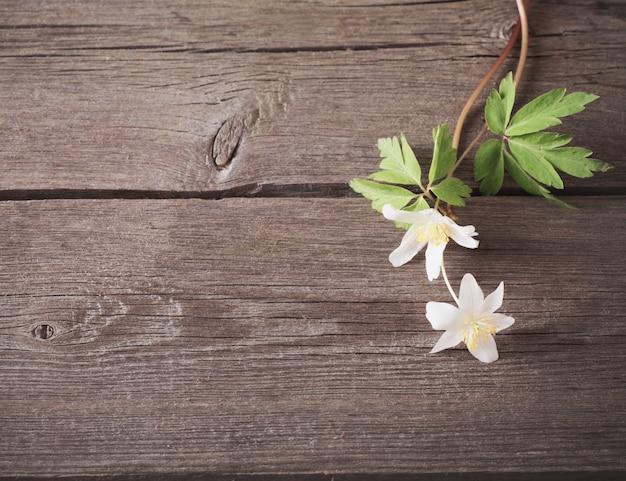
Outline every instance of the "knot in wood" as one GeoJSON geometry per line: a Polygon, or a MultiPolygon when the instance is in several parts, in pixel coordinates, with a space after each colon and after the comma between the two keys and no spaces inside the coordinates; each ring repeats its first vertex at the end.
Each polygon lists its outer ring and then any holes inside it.
{"type": "Polygon", "coordinates": [[[45,340],[50,339],[54,334],[54,329],[51,325],[45,324],[40,324],[35,327],[32,332],[34,337],[38,339],[45,340]]]}
{"type": "Polygon", "coordinates": [[[219,168],[224,168],[231,162],[242,137],[244,124],[241,118],[236,116],[229,119],[223,123],[214,138],[211,153],[215,165],[219,168]]]}
{"type": "Polygon", "coordinates": [[[494,34],[496,38],[508,41],[510,39],[517,24],[517,20],[509,20],[496,27],[494,34]]]}

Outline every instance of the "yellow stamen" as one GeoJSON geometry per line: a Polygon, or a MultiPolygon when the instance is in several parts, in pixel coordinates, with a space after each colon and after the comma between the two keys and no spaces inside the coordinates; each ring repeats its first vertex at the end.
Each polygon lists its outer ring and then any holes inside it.
{"type": "Polygon", "coordinates": [[[447,244],[449,240],[449,231],[446,225],[442,223],[431,222],[427,224],[417,227],[416,232],[418,241],[422,243],[425,242],[432,242],[434,245],[447,244]]]}
{"type": "Polygon", "coordinates": [[[475,314],[465,320],[466,328],[462,339],[469,349],[475,349],[486,341],[491,335],[495,335],[497,327],[490,322],[492,318],[488,317],[476,319],[475,314]]]}

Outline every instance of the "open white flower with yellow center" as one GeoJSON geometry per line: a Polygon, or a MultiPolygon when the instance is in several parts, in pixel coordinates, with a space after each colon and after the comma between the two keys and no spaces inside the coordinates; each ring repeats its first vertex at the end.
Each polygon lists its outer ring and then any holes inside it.
{"type": "Polygon", "coordinates": [[[473,238],[477,233],[473,225],[459,226],[450,218],[441,214],[436,210],[431,208],[416,212],[410,212],[397,209],[390,205],[385,205],[382,211],[384,218],[412,225],[405,234],[399,247],[390,254],[389,259],[394,267],[400,266],[411,260],[423,247],[427,246],[425,254],[427,275],[431,281],[439,276],[443,259],[443,253],[450,238],[463,247],[476,248],[479,242],[473,238]]]}
{"type": "Polygon", "coordinates": [[[504,287],[502,281],[495,291],[485,298],[481,289],[472,275],[468,273],[462,279],[458,300],[458,307],[451,304],[440,302],[428,302],[426,306],[426,316],[435,330],[446,330],[430,352],[435,353],[455,346],[462,342],[466,345],[471,354],[482,362],[489,363],[498,359],[499,355],[494,337],[495,333],[511,326],[514,322],[514,318],[494,312],[502,306],[504,287]]]}

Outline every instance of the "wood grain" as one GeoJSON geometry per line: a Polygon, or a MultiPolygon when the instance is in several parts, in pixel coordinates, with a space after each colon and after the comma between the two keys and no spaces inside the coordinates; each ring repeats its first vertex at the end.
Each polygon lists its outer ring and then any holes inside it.
{"type": "Polygon", "coordinates": [[[0,476],[190,475],[257,476],[316,476],[311,479],[410,479],[406,473],[481,479],[551,479],[615,479],[625,471],[626,399],[625,254],[623,197],[573,198],[580,211],[565,211],[549,206],[540,199],[473,199],[461,222],[476,224],[482,244],[476,251],[449,246],[448,267],[455,285],[464,272],[472,271],[487,292],[505,280],[505,301],[502,311],[516,318],[516,325],[498,337],[501,360],[484,366],[462,349],[428,354],[438,336],[424,319],[424,302],[435,299],[449,301],[443,282],[426,282],[422,257],[397,270],[386,259],[402,232],[372,213],[366,201],[351,199],[110,200],[55,200],[0,203],[0,372],[0,476]],[[52,329],[46,339],[36,338],[35,328],[44,325],[52,329]]]}
{"type": "MultiPolygon", "coordinates": [[[[476,251],[450,246],[445,259],[455,287],[465,272],[472,272],[486,292],[505,282],[504,312],[516,318],[516,324],[497,338],[501,360],[484,366],[462,348],[428,354],[439,336],[423,317],[427,300],[450,301],[443,282],[426,282],[423,256],[396,270],[386,258],[403,235],[347,189],[347,180],[369,174],[378,163],[375,139],[404,131],[420,159],[431,158],[431,128],[441,122],[453,124],[464,102],[505,44],[517,16],[514,1],[482,0],[379,0],[81,1],[5,0],[0,7],[0,479],[286,481],[376,481],[622,480],[626,473],[626,300],[623,127],[625,121],[626,5],[622,0],[532,1],[530,55],[518,96],[521,103],[558,86],[595,93],[601,98],[561,128],[616,169],[587,180],[566,179],[565,199],[581,210],[561,211],[542,200],[521,196],[507,183],[504,198],[472,198],[468,209],[458,209],[462,223],[476,225],[482,245],[476,251]]],[[[481,127],[480,109],[472,111],[466,131],[470,135],[481,127]]],[[[464,179],[472,178],[470,162],[458,171],[464,179]]],[[[501,71],[516,68],[516,51],[501,71]]]]}
{"type": "MultiPolygon", "coordinates": [[[[4,199],[80,195],[101,192],[141,191],[159,195],[185,192],[218,196],[242,194],[328,192],[330,186],[344,195],[348,179],[369,174],[377,164],[376,138],[405,132],[421,159],[431,158],[431,129],[440,122],[454,123],[463,103],[503,47],[516,15],[514,3],[491,0],[432,2],[359,1],[175,2],[53,2],[13,0],[0,4],[0,101],[4,114],[0,116],[0,194],[4,199]]],[[[625,66],[624,34],[626,11],[624,2],[536,2],[531,11],[532,37],[529,63],[519,97],[523,101],[564,84],[571,90],[586,90],[602,96],[583,114],[566,122],[565,131],[574,134],[577,144],[594,150],[596,156],[619,167],[610,174],[587,180],[567,179],[570,193],[598,192],[599,188],[624,193],[623,145],[625,66]]],[[[473,112],[468,134],[479,128],[480,110],[473,112]]],[[[515,58],[506,63],[506,69],[515,68],[515,58]]],[[[471,178],[468,165],[461,174],[471,178]]]]}

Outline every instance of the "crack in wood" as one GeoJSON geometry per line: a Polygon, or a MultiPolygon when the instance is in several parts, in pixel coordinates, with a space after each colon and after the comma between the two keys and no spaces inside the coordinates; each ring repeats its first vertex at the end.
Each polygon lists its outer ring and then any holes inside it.
{"type": "MultiPolygon", "coordinates": [[[[279,184],[251,182],[242,184],[232,188],[208,190],[183,190],[179,191],[128,189],[39,189],[0,191],[0,202],[42,201],[49,200],[124,200],[145,199],[160,200],[191,199],[214,200],[237,197],[256,198],[281,197],[294,198],[332,198],[359,197],[346,183],[307,183],[279,184]]],[[[613,188],[591,187],[575,187],[560,193],[560,197],[621,196],[626,195],[626,189],[618,187],[613,188]]],[[[514,186],[504,187],[500,192],[498,197],[527,196],[521,189],[514,186]]]]}
{"type": "MultiPolygon", "coordinates": [[[[234,47],[201,49],[197,48],[182,48],[174,50],[167,50],[167,52],[172,53],[211,54],[229,53],[242,54],[261,54],[265,53],[276,54],[307,53],[322,53],[335,52],[358,51],[368,51],[423,48],[432,47],[463,46],[463,43],[454,43],[447,41],[434,41],[430,42],[408,42],[369,44],[345,44],[321,45],[305,45],[289,47],[285,46],[275,47],[234,47]]],[[[474,37],[468,36],[470,39],[474,37]]]]}

